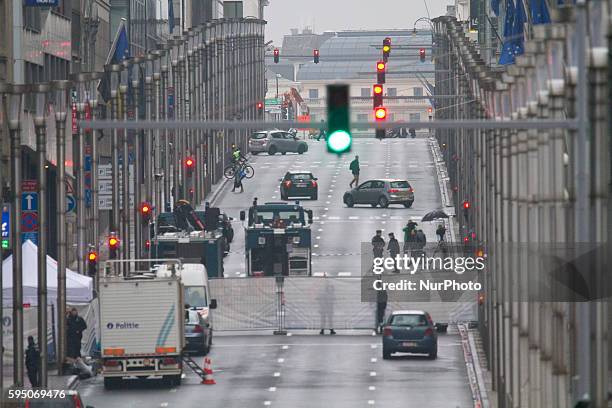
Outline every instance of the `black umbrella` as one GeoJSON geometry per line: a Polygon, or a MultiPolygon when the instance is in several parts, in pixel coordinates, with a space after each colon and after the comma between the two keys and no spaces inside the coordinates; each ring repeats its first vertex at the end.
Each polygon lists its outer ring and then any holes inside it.
{"type": "Polygon", "coordinates": [[[422,222],[432,221],[438,219],[445,218],[449,218],[449,216],[442,210],[434,210],[424,215],[423,219],[422,217],[422,222]]]}

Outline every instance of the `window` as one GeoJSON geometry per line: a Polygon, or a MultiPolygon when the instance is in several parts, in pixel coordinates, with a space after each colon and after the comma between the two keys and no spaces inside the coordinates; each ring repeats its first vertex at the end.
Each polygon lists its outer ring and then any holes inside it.
{"type": "Polygon", "coordinates": [[[371,97],[370,88],[361,88],[361,97],[371,97]]]}
{"type": "Polygon", "coordinates": [[[267,136],[267,132],[256,132],[258,133],[254,133],[251,135],[251,139],[265,139],[267,136]]]}
{"type": "Polygon", "coordinates": [[[41,13],[39,8],[33,7],[29,7],[25,6],[23,9],[23,20],[24,28],[32,31],[39,32],[41,31],[41,13]]]}
{"type": "Polygon", "coordinates": [[[368,114],[357,114],[357,121],[368,121],[368,114]]]}
{"type": "Polygon", "coordinates": [[[404,189],[410,188],[410,186],[408,182],[406,181],[396,181],[390,183],[390,188],[406,188],[404,189]]]}
{"type": "MultiPolygon", "coordinates": [[[[25,84],[33,84],[42,82],[44,80],[43,75],[43,67],[39,65],[25,61],[25,84]]],[[[25,94],[24,102],[25,106],[25,110],[32,112],[36,109],[35,98],[35,94],[29,92],[25,94]]]]}
{"type": "Polygon", "coordinates": [[[420,121],[420,113],[410,113],[409,116],[410,121],[420,121]]]}
{"type": "Polygon", "coordinates": [[[202,286],[184,286],[184,303],[192,307],[207,307],[207,302],[205,288],[202,286]]]}
{"type": "Polygon", "coordinates": [[[421,87],[414,87],[413,90],[413,95],[416,96],[423,96],[423,88],[421,87]]]}
{"type": "Polygon", "coordinates": [[[317,89],[309,89],[309,98],[312,99],[318,99],[319,97],[319,90],[317,89]]]}
{"type": "Polygon", "coordinates": [[[388,88],[387,91],[387,96],[391,96],[393,97],[397,96],[397,88],[388,88]]]}
{"type": "Polygon", "coordinates": [[[224,11],[224,18],[243,18],[243,1],[226,1],[223,3],[224,11]]]}
{"type": "Polygon", "coordinates": [[[372,188],[373,181],[368,181],[359,186],[359,189],[367,189],[372,188]]]}
{"type": "Polygon", "coordinates": [[[373,181],[372,184],[372,188],[377,189],[384,189],[385,185],[383,181],[373,181]]]}
{"type": "Polygon", "coordinates": [[[283,138],[283,133],[281,132],[275,132],[277,133],[272,133],[271,135],[273,139],[283,139],[284,137],[283,138]]]}
{"type": "Polygon", "coordinates": [[[299,173],[295,174],[292,174],[291,177],[292,180],[312,180],[313,178],[312,174],[308,173],[299,173]]]}
{"type": "Polygon", "coordinates": [[[394,326],[427,326],[428,324],[426,317],[423,315],[393,315],[390,320],[390,324],[394,326]]]}

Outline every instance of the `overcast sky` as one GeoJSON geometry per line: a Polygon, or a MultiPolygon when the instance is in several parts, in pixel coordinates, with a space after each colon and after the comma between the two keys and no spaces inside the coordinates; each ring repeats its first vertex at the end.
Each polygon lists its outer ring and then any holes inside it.
{"type": "Polygon", "coordinates": [[[297,28],[302,29],[307,26],[313,27],[316,33],[332,30],[361,29],[412,28],[415,20],[423,16],[428,16],[425,1],[431,18],[445,14],[447,4],[454,4],[454,0],[269,0],[270,5],[265,8],[265,17],[267,21],[266,34],[266,41],[273,40],[276,46],[282,45],[283,36],[290,33],[290,28],[297,28]]]}

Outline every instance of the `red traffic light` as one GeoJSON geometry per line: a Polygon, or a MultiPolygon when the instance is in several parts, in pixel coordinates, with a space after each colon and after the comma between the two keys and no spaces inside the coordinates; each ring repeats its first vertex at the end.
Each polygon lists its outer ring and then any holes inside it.
{"type": "Polygon", "coordinates": [[[113,236],[110,236],[108,240],[108,244],[111,249],[115,249],[119,246],[120,242],[118,238],[113,236]]]}
{"type": "Polygon", "coordinates": [[[485,302],[485,297],[484,293],[480,292],[482,293],[479,293],[478,298],[478,303],[479,305],[483,305],[485,302]]]}
{"type": "Polygon", "coordinates": [[[462,205],[463,205],[463,208],[467,210],[468,209],[472,206],[471,205],[469,201],[464,201],[462,205]]]}
{"type": "Polygon", "coordinates": [[[279,56],[279,49],[274,49],[274,56],[279,56]]]}
{"type": "Polygon", "coordinates": [[[464,243],[469,243],[469,236],[465,236],[464,239],[464,243]]]}
{"type": "Polygon", "coordinates": [[[319,56],[319,51],[318,49],[314,49],[313,54],[315,56],[319,56]]]}
{"type": "Polygon", "coordinates": [[[260,110],[264,108],[264,103],[260,101],[258,101],[256,106],[258,107],[256,108],[260,110]]]}
{"type": "Polygon", "coordinates": [[[377,121],[381,121],[386,119],[387,115],[387,109],[384,107],[377,107],[375,110],[375,117],[377,121]]]}
{"type": "Polygon", "coordinates": [[[432,114],[433,110],[432,107],[429,107],[428,109],[428,113],[431,114],[432,114]]]}
{"type": "Polygon", "coordinates": [[[424,57],[426,55],[426,51],[425,48],[420,48],[419,51],[419,55],[424,57]]]}
{"type": "Polygon", "coordinates": [[[144,203],[141,203],[140,208],[139,210],[142,215],[148,215],[150,214],[152,209],[150,204],[146,202],[142,202],[144,203]]]}
{"type": "Polygon", "coordinates": [[[195,164],[195,160],[193,158],[189,157],[187,158],[186,158],[184,163],[187,168],[192,168],[195,164]]]}
{"type": "Polygon", "coordinates": [[[386,64],[382,61],[378,61],[377,64],[377,71],[382,72],[384,72],[386,67],[386,64]]]}
{"type": "Polygon", "coordinates": [[[96,262],[97,260],[97,253],[94,251],[90,251],[87,256],[88,261],[91,262],[96,262]]]}
{"type": "Polygon", "coordinates": [[[377,84],[373,86],[373,90],[375,95],[379,95],[382,94],[383,90],[383,86],[379,84],[377,84]]]}

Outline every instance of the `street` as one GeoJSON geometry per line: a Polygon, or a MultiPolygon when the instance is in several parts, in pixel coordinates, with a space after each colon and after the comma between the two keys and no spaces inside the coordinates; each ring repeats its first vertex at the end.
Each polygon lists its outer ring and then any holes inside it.
{"type": "Polygon", "coordinates": [[[403,229],[410,218],[416,220],[427,235],[428,242],[435,241],[435,223],[421,223],[420,220],[424,214],[441,206],[439,187],[436,180],[433,160],[430,151],[428,139],[387,139],[381,142],[372,138],[354,139],[352,151],[341,156],[329,154],[323,141],[309,141],[309,151],[302,155],[292,154],[270,156],[264,153],[250,158],[255,170],[255,177],[244,182],[245,193],[231,193],[231,181],[213,204],[234,218],[235,237],[231,247],[231,252],[224,262],[225,274],[229,277],[245,275],[244,258],[244,232],[239,217],[239,211],[248,209],[256,196],[260,204],[270,201],[281,201],[279,192],[280,180],[288,170],[310,170],[318,179],[319,197],[317,201],[304,200],[300,203],[314,212],[313,235],[313,275],[344,276],[359,276],[361,243],[369,243],[377,229],[381,229],[386,242],[388,232],[394,232],[397,239],[403,241],[403,229]],[[342,201],[342,196],[348,189],[352,177],[348,165],[359,154],[361,170],[360,184],[372,178],[406,178],[415,190],[415,200],[412,208],[407,209],[400,205],[390,205],[387,209],[360,205],[348,209],[342,201]]]}
{"type": "MultiPolygon", "coordinates": [[[[474,407],[468,385],[460,338],[454,330],[439,336],[439,359],[431,361],[424,356],[396,355],[392,360],[382,361],[380,337],[364,332],[337,336],[304,334],[288,336],[259,335],[251,332],[240,335],[216,335],[213,348],[209,356],[212,360],[216,385],[200,385],[200,379],[193,372],[186,371],[181,387],[171,388],[156,380],[127,382],[122,389],[105,391],[100,376],[82,382],[79,390],[84,400],[98,408],[112,407],[137,408],[169,407],[194,408],[205,406],[212,408],[238,408],[266,406],[293,408],[349,408],[373,406],[389,408],[432,406],[458,408],[474,407]]],[[[204,358],[197,355],[196,361],[204,358]]]]}

